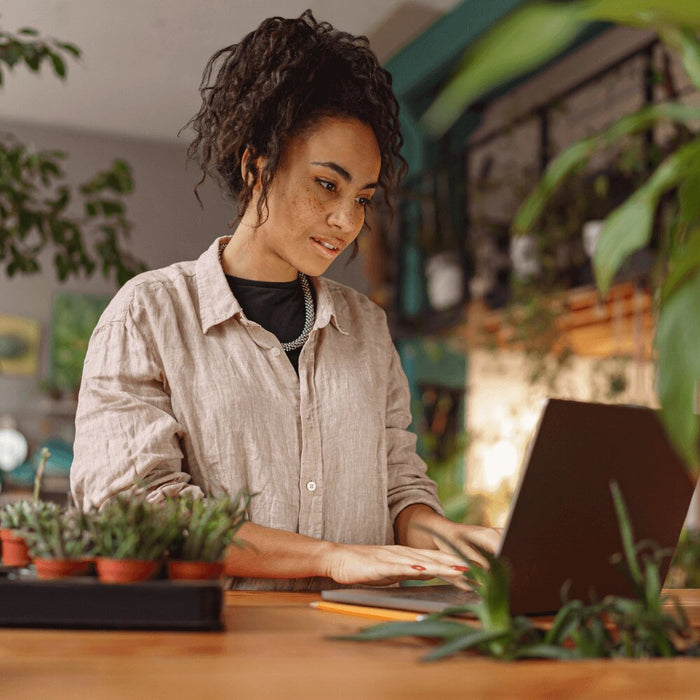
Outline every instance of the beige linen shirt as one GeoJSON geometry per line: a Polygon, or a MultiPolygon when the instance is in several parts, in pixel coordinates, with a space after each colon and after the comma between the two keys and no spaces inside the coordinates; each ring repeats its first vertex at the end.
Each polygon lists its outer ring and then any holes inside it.
{"type": "MultiPolygon", "coordinates": [[[[84,508],[98,507],[115,494],[131,489],[136,479],[149,480],[150,499],[183,492],[236,494],[242,488],[257,494],[249,506],[250,519],[257,524],[341,543],[392,544],[394,519],[404,507],[421,502],[442,513],[435,488],[415,450],[416,436],[409,431],[409,389],[382,310],[365,296],[348,287],[323,278],[312,278],[317,297],[315,325],[299,357],[298,377],[275,335],[246,317],[228,285],[218,257],[221,237],[196,261],[184,262],[136,276],[117,293],[95,328],[87,352],[79,398],[71,482],[75,502],[84,508]]],[[[240,580],[239,587],[301,590],[329,584],[327,580],[240,580]]]]}

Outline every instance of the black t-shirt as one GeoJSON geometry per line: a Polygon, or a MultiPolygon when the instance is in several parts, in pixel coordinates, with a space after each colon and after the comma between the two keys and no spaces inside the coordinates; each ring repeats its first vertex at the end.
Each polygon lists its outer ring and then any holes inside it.
{"type": "MultiPolygon", "coordinates": [[[[256,281],[225,275],[230,287],[248,319],[254,321],[273,334],[282,342],[294,341],[302,332],[305,320],[305,312],[303,292],[299,279],[289,282],[276,282],[256,281]]],[[[285,352],[298,375],[298,361],[302,347],[285,352]]],[[[312,296],[315,300],[313,285],[309,282],[312,296]]]]}

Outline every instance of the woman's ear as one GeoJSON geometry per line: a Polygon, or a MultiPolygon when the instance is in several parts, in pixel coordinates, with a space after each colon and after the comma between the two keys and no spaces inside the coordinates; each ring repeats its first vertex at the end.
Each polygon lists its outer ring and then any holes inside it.
{"type": "Polygon", "coordinates": [[[261,170],[264,166],[265,160],[264,156],[258,156],[251,161],[252,155],[249,147],[246,148],[241,159],[241,178],[248,184],[253,184],[253,189],[260,189],[260,174],[261,170]]]}

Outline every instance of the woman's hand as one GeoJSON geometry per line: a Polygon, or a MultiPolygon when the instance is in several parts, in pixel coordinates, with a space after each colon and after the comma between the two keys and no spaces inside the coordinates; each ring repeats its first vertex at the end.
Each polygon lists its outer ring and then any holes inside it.
{"type": "Polygon", "coordinates": [[[431,549],[425,550],[395,545],[379,546],[338,544],[330,548],[326,554],[326,575],[341,584],[361,584],[373,586],[383,586],[411,579],[425,580],[439,578],[464,588],[463,573],[466,569],[462,560],[452,552],[431,549]]]}
{"type": "Polygon", "coordinates": [[[470,544],[475,545],[492,553],[496,551],[500,542],[501,530],[487,527],[452,522],[425,505],[417,504],[406,508],[399,514],[395,524],[396,540],[402,544],[423,549],[436,549],[456,556],[455,550],[449,545],[452,544],[470,558],[479,563],[485,564],[482,556],[470,544]]]}
{"type": "Polygon", "coordinates": [[[471,559],[483,565],[487,564],[481,555],[470,545],[474,545],[491,553],[496,552],[501,538],[501,529],[456,523],[445,519],[433,533],[428,533],[437,549],[444,552],[455,554],[455,550],[450,544],[456,547],[471,559]]]}

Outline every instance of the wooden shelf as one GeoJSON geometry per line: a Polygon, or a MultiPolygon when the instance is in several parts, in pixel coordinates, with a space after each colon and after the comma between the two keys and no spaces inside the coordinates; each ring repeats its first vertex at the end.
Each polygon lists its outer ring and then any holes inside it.
{"type": "MultiPolygon", "coordinates": [[[[568,350],[579,356],[598,357],[608,357],[612,355],[630,355],[636,358],[648,360],[653,357],[653,339],[655,324],[651,295],[649,291],[637,290],[631,282],[613,286],[607,299],[602,299],[596,289],[592,287],[573,289],[563,294],[551,297],[549,301],[552,312],[557,314],[553,329],[556,336],[551,346],[551,352],[556,355],[568,350]]],[[[490,311],[479,301],[469,303],[467,314],[468,321],[457,329],[457,334],[473,348],[494,345],[499,348],[517,349],[523,346],[515,342],[515,328],[502,310],[490,311]]]]}

